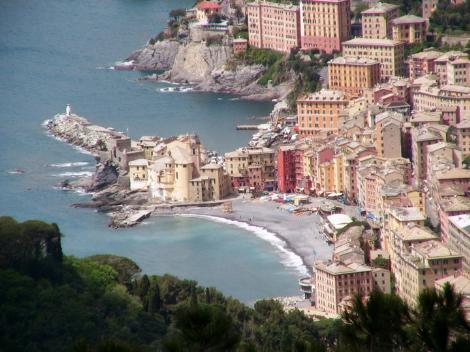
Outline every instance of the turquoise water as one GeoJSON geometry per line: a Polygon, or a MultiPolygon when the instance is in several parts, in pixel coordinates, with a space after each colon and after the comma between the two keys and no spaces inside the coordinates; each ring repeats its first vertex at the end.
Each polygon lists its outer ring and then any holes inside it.
{"type": "Polygon", "coordinates": [[[64,246],[66,253],[81,256],[97,253],[111,253],[132,257],[147,273],[169,273],[196,280],[202,284],[216,286],[224,292],[251,303],[256,298],[278,295],[296,294],[298,271],[282,264],[282,257],[271,244],[256,237],[253,233],[234,227],[201,219],[179,218],[158,218],[134,229],[114,231],[107,229],[108,218],[91,210],[70,208],[71,204],[84,200],[89,196],[52,189],[67,174],[92,171],[94,163],[92,158],[47,136],[40,124],[63,109],[68,102],[76,112],[99,124],[129,132],[132,137],[151,134],[164,136],[186,132],[198,132],[207,148],[225,152],[247,142],[249,134],[235,131],[236,124],[249,122],[251,116],[266,116],[273,104],[239,101],[234,96],[198,93],[161,93],[160,89],[169,85],[137,82],[140,73],[111,71],[104,68],[125,57],[161,29],[171,8],[189,6],[194,1],[148,0],[36,0],[32,0],[0,1],[0,214],[12,215],[20,219],[38,218],[57,222],[65,235],[64,246]],[[79,167],[53,167],[49,165],[83,161],[79,167]],[[27,172],[19,176],[8,172],[20,167],[27,172]]]}

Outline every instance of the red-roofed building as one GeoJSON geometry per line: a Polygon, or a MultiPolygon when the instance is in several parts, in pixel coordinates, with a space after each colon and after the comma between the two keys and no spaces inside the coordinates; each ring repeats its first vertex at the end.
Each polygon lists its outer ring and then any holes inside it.
{"type": "Polygon", "coordinates": [[[203,2],[199,2],[196,6],[197,9],[196,16],[199,21],[203,21],[208,19],[209,16],[219,13],[220,9],[220,5],[216,2],[210,1],[201,1],[203,2]]]}

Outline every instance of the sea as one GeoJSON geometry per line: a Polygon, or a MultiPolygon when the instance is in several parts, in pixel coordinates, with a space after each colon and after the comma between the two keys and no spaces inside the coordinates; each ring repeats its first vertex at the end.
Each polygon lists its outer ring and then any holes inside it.
{"type": "Polygon", "coordinates": [[[17,0],[0,2],[0,215],[10,215],[20,220],[37,219],[58,223],[63,234],[63,249],[66,254],[81,257],[99,253],[121,255],[133,259],[148,274],[170,273],[181,278],[196,280],[201,285],[216,287],[224,293],[250,304],[261,298],[299,294],[297,280],[305,271],[297,256],[285,248],[284,243],[265,230],[230,221],[177,216],[151,218],[135,228],[111,231],[107,226],[110,218],[93,210],[71,208],[72,204],[88,200],[91,195],[57,189],[58,181],[92,173],[96,164],[92,156],[47,135],[41,123],[64,111],[67,103],[71,104],[73,111],[97,124],[125,132],[135,138],[144,135],[168,136],[187,132],[198,133],[207,149],[224,153],[248,142],[251,134],[234,130],[237,124],[248,124],[270,113],[273,102],[248,102],[231,95],[192,92],[186,89],[175,89],[173,84],[138,81],[142,73],[117,71],[109,68],[117,61],[125,59],[132,51],[142,46],[164,27],[171,9],[191,7],[195,0],[17,0]]]}

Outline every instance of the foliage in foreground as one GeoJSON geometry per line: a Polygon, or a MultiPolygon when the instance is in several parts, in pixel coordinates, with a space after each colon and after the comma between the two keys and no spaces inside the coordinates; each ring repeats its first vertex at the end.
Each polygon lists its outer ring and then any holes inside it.
{"type": "Polygon", "coordinates": [[[251,308],[230,297],[226,297],[214,288],[203,288],[194,281],[178,279],[170,275],[158,276],[141,275],[139,267],[129,259],[110,255],[101,255],[81,259],[62,256],[59,227],[38,221],[18,222],[8,217],[0,217],[0,351],[63,351],[86,352],[181,351],[281,351],[304,352],[343,351],[470,351],[469,327],[463,316],[462,299],[448,284],[442,292],[427,289],[420,295],[417,308],[412,310],[397,296],[373,292],[367,302],[356,296],[351,311],[343,315],[342,320],[322,320],[316,323],[299,311],[284,312],[280,304],[274,301],[259,301],[251,308]]]}

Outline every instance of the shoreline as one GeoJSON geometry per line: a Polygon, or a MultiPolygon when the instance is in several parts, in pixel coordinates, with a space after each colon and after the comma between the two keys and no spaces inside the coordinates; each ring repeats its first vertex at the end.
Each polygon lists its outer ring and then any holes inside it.
{"type": "Polygon", "coordinates": [[[299,278],[313,273],[312,267],[315,260],[330,258],[333,249],[320,234],[321,224],[321,217],[315,214],[298,216],[289,213],[281,209],[277,203],[266,201],[250,200],[240,197],[232,200],[233,208],[233,213],[224,213],[222,207],[202,208],[198,207],[165,209],[165,211],[156,211],[151,215],[156,217],[171,216],[180,216],[198,218],[237,227],[253,234],[259,238],[271,244],[281,256],[281,263],[286,267],[295,269],[299,274],[299,278]]]}

